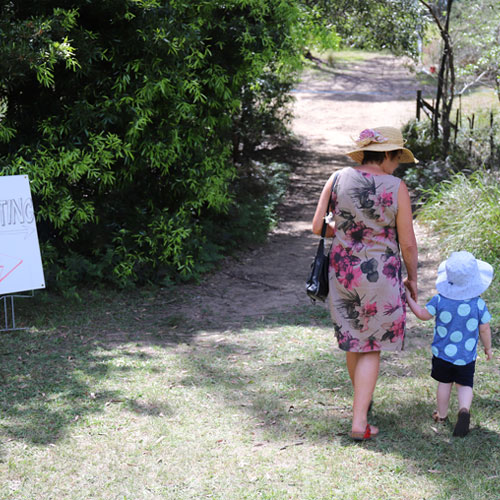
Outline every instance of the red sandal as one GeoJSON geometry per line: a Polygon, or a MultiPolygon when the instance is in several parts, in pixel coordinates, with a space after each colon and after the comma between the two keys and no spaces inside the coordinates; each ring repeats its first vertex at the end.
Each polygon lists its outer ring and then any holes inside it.
{"type": "Polygon", "coordinates": [[[370,424],[367,424],[366,428],[364,432],[351,432],[351,438],[356,441],[363,441],[373,439],[379,434],[377,433],[372,433],[370,424]]]}

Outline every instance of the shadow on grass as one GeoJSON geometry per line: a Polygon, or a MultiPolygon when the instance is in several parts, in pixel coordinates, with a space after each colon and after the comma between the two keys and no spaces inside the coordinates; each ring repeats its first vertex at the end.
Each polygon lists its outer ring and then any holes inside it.
{"type": "Polygon", "coordinates": [[[476,395],[473,403],[471,431],[466,438],[452,438],[455,415],[450,411],[450,424],[438,427],[430,417],[435,407],[434,395],[435,385],[428,375],[428,358],[421,356],[416,359],[395,359],[391,356],[383,360],[383,371],[370,421],[382,429],[377,440],[356,444],[349,437],[351,410],[351,389],[342,353],[315,350],[312,345],[300,358],[266,361],[266,349],[247,351],[247,355],[263,359],[265,367],[257,371],[255,366],[247,370],[234,368],[229,361],[244,348],[228,343],[211,352],[202,352],[191,356],[186,360],[194,374],[184,383],[197,385],[224,397],[227,405],[259,422],[266,442],[284,448],[307,442],[332,449],[332,457],[337,447],[364,447],[379,455],[382,468],[386,455],[390,464],[395,457],[402,471],[413,475],[430,477],[433,483],[437,483],[444,498],[475,498],[475,488],[481,483],[480,491],[490,488],[485,481],[498,493],[497,479],[500,472],[500,434],[481,426],[480,414],[498,420],[500,405],[495,396],[476,395]],[[429,395],[422,397],[417,384],[427,386],[429,395]]]}
{"type": "MultiPolygon", "coordinates": [[[[109,367],[115,355],[112,351],[112,346],[126,343],[129,338],[147,342],[148,334],[139,327],[140,314],[144,311],[142,307],[138,309],[132,304],[120,303],[121,311],[116,310],[116,304],[111,306],[113,300],[101,296],[90,296],[80,304],[68,302],[60,297],[42,297],[16,304],[16,312],[19,326],[36,325],[28,330],[2,332],[0,339],[0,435],[9,440],[19,440],[42,445],[54,443],[64,437],[67,429],[82,417],[102,413],[105,407],[114,402],[124,402],[126,408],[139,415],[169,415],[169,409],[153,403],[138,401],[128,398],[119,390],[97,392],[95,387],[109,376],[109,367]]],[[[120,350],[120,356],[142,362],[148,357],[148,353],[129,350],[125,347],[120,350]]],[[[113,366],[114,372],[125,374],[133,370],[130,366],[113,366]]]]}
{"type": "Polygon", "coordinates": [[[113,397],[113,393],[101,394],[103,401],[93,399],[91,385],[86,381],[106,377],[106,359],[93,356],[91,345],[83,340],[75,338],[71,333],[51,332],[23,331],[2,334],[0,350],[1,363],[0,368],[0,412],[3,422],[0,432],[11,438],[24,440],[39,444],[49,444],[62,437],[65,429],[71,422],[83,415],[101,410],[104,401],[113,397]]]}
{"type": "MultiPolygon", "coordinates": [[[[89,295],[83,303],[64,309],[63,302],[38,300],[19,309],[19,316],[39,327],[31,331],[4,333],[0,347],[0,410],[2,418],[1,432],[6,438],[44,445],[56,442],[64,436],[78,418],[103,412],[109,401],[122,401],[124,408],[140,416],[171,416],[171,408],[160,402],[135,399],[120,389],[96,394],[94,386],[109,376],[109,365],[115,355],[140,361],[147,359],[147,346],[158,346],[168,353],[183,345],[178,354],[187,370],[178,385],[186,390],[193,386],[224,400],[226,406],[257,421],[266,442],[280,444],[306,442],[328,447],[364,446],[377,453],[401,457],[409,470],[421,475],[430,475],[450,499],[457,488],[467,488],[499,473],[500,455],[500,435],[477,425],[474,415],[487,415],[498,420],[499,400],[478,391],[473,403],[473,429],[466,439],[451,438],[452,427],[436,429],[429,416],[434,408],[434,385],[428,375],[428,357],[416,352],[389,356],[383,360],[381,378],[377,390],[372,421],[381,428],[381,434],[375,442],[356,444],[349,440],[352,392],[342,353],[335,349],[328,312],[324,307],[307,306],[291,312],[268,315],[257,321],[248,319],[236,324],[222,320],[218,325],[186,324],[180,315],[179,321],[167,320],[157,313],[163,298],[153,294],[135,292],[116,296],[108,300],[100,294],[89,295]],[[418,396],[416,387],[423,384],[430,388],[427,397],[418,396]],[[462,463],[475,465],[467,468],[468,477],[460,477],[462,463]]],[[[112,368],[116,371],[135,371],[133,365],[112,368]]],[[[498,377],[492,373],[490,384],[498,383],[498,377]]],[[[160,368],[153,366],[152,372],[159,373],[160,368]]]]}
{"type": "MultiPolygon", "coordinates": [[[[383,66],[387,64],[387,57],[374,57],[364,62],[362,68],[351,66],[345,68],[328,66],[323,64],[315,65],[307,72],[296,92],[316,94],[318,99],[340,101],[345,103],[346,99],[361,102],[382,102],[398,100],[415,100],[417,88],[423,88],[427,95],[430,87],[416,82],[415,76],[409,73],[405,75],[401,74],[397,76],[397,85],[394,87],[394,81],[389,81],[384,75],[383,66]],[[337,84],[341,78],[341,87],[337,84]]],[[[402,63],[393,63],[399,66],[402,63]]]]}
{"type": "Polygon", "coordinates": [[[413,397],[402,405],[400,401],[394,409],[376,408],[374,412],[375,423],[381,427],[381,435],[374,443],[362,443],[377,453],[401,457],[409,470],[423,476],[431,477],[433,482],[439,484],[440,498],[485,498],[476,494],[491,490],[491,498],[497,498],[500,493],[498,479],[500,472],[500,434],[485,428],[475,421],[474,415],[485,411],[493,402],[493,398],[475,397],[472,408],[471,432],[464,438],[452,437],[456,416],[450,412],[450,422],[439,425],[433,422],[430,415],[435,408],[434,403],[427,403],[413,397]]]}
{"type": "MultiPolygon", "coordinates": [[[[106,298],[102,293],[89,295],[80,303],[71,303],[60,297],[43,296],[16,304],[19,327],[33,325],[29,330],[2,333],[0,348],[0,432],[6,439],[22,440],[36,444],[51,444],[64,437],[67,428],[84,415],[101,413],[109,401],[122,401],[133,412],[144,415],[168,415],[171,410],[155,403],[131,400],[118,390],[95,394],[95,386],[107,377],[115,348],[120,347],[119,355],[143,361],[148,355],[138,349],[127,349],[131,345],[136,347],[156,345],[166,349],[195,342],[200,332],[199,328],[183,323],[183,318],[157,316],[158,296],[135,292],[106,298]]],[[[112,367],[115,372],[134,370],[129,366],[112,367]]],[[[217,356],[230,354],[226,347],[217,350],[217,356]]],[[[158,372],[160,368],[153,367],[152,371],[158,372]]],[[[209,370],[208,364],[202,371],[209,370]]]]}

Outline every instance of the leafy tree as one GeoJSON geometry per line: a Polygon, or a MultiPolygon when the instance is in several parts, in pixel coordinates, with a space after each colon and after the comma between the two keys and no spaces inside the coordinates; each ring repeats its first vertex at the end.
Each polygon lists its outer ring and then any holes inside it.
{"type": "Polygon", "coordinates": [[[417,41],[423,34],[426,22],[423,16],[423,10],[417,0],[305,0],[304,3],[319,10],[335,29],[341,39],[342,45],[371,50],[379,50],[386,49],[395,54],[417,56],[417,41]]]}
{"type": "Polygon", "coordinates": [[[433,133],[435,139],[442,133],[443,156],[447,156],[450,149],[451,121],[450,116],[455,96],[463,93],[470,87],[479,83],[487,84],[495,88],[500,100],[500,14],[497,7],[498,2],[491,0],[456,1],[452,0],[441,0],[434,2],[419,0],[426,8],[430,19],[437,27],[441,41],[441,56],[437,79],[437,87],[433,120],[433,133]]]}
{"type": "Polygon", "coordinates": [[[230,184],[238,173],[233,158],[242,145],[253,145],[280,121],[281,108],[292,83],[292,75],[300,61],[300,49],[293,37],[304,14],[296,3],[259,0],[239,0],[225,1],[89,0],[71,3],[72,8],[61,8],[62,1],[11,1],[0,6],[0,55],[2,120],[0,127],[0,164],[3,174],[29,174],[36,204],[44,258],[49,276],[73,282],[86,278],[112,279],[121,283],[179,275],[190,276],[206,241],[202,221],[212,214],[223,213],[231,204],[230,184]]]}
{"type": "Polygon", "coordinates": [[[458,2],[456,6],[453,27],[454,48],[457,61],[457,77],[461,83],[459,94],[476,84],[480,83],[490,86],[495,89],[497,96],[500,101],[500,12],[497,0],[473,0],[466,2],[458,2]]]}
{"type": "Polygon", "coordinates": [[[439,67],[433,124],[434,138],[438,137],[440,123],[442,131],[443,156],[447,156],[450,146],[451,124],[450,118],[453,102],[455,95],[455,84],[456,80],[454,54],[454,49],[450,32],[450,22],[453,4],[453,0],[440,1],[433,3],[423,0],[419,0],[427,9],[433,21],[437,27],[442,41],[442,50],[440,63],[439,67]]]}
{"type": "MultiPolygon", "coordinates": [[[[110,280],[121,284],[192,276],[219,239],[213,221],[243,209],[235,193],[248,169],[242,163],[267,134],[282,130],[287,118],[286,106],[305,48],[317,43],[335,48],[339,41],[336,31],[343,30],[347,38],[362,30],[364,46],[390,46],[401,51],[410,51],[416,22],[412,17],[415,2],[400,0],[377,2],[346,1],[268,0],[78,0],[72,3],[60,0],[8,0],[0,4],[0,167],[2,174],[27,174],[31,180],[47,277],[65,286],[85,280],[110,280]]],[[[247,216],[247,228],[255,223],[247,216]]]]}

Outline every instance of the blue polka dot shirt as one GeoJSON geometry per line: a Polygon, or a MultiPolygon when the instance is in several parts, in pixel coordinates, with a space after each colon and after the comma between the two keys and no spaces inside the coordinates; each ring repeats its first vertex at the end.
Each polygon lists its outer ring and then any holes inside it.
{"type": "Polygon", "coordinates": [[[434,337],[431,349],[434,356],[457,365],[465,365],[475,360],[477,356],[477,344],[479,336],[479,325],[489,323],[491,316],[483,299],[479,297],[466,300],[453,300],[438,294],[433,297],[426,305],[427,311],[435,317],[434,337]]]}

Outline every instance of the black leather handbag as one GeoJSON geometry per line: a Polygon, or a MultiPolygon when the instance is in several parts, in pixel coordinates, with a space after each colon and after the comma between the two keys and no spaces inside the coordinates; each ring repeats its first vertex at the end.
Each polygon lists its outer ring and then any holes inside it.
{"type": "Polygon", "coordinates": [[[329,253],[325,255],[324,250],[324,237],[322,237],[318,246],[317,252],[312,264],[311,265],[311,272],[306,284],[306,291],[309,297],[314,301],[318,300],[325,301],[328,295],[329,289],[329,279],[328,275],[329,265],[329,253]]]}
{"type": "MultiPolygon", "coordinates": [[[[321,236],[316,255],[311,265],[311,271],[308,279],[306,282],[306,292],[313,302],[317,300],[325,301],[328,295],[329,289],[329,271],[330,249],[326,255],[324,249],[325,241],[325,237],[327,225],[326,221],[324,219],[321,236]]],[[[331,193],[327,208],[326,215],[328,215],[330,211],[331,199],[331,193]]],[[[334,178],[332,185],[332,192],[336,180],[337,174],[334,178]]]]}

